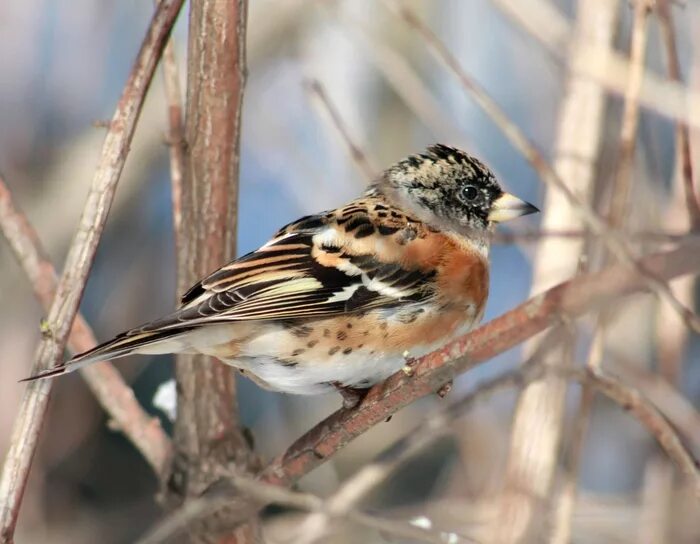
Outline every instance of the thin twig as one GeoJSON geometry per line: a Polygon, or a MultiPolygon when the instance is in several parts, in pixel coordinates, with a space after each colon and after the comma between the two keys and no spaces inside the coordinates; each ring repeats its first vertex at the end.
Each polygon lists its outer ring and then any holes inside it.
{"type": "MultiPolygon", "coordinates": [[[[638,275],[622,265],[614,265],[599,273],[582,275],[545,292],[440,349],[417,360],[411,377],[400,371],[383,383],[372,388],[362,403],[353,410],[339,410],[299,438],[287,451],[272,460],[263,473],[263,479],[275,483],[291,483],[325,461],[355,438],[408,404],[439,389],[444,383],[484,361],[515,346],[552,325],[573,319],[619,297],[643,290],[648,286],[638,275]]],[[[687,243],[672,251],[657,253],[641,259],[639,264],[661,278],[666,280],[698,270],[700,266],[700,243],[687,243]]]]}
{"type": "MultiPolygon", "coordinates": [[[[168,111],[168,126],[167,141],[169,149],[174,236],[176,248],[180,248],[182,235],[182,182],[185,165],[186,141],[184,133],[184,128],[182,106],[182,96],[178,66],[175,54],[175,48],[173,39],[169,38],[163,51],[162,62],[163,79],[168,111]]],[[[156,0],[157,4],[162,0],[156,0]]]]}
{"type": "Polygon", "coordinates": [[[508,117],[500,107],[462,68],[458,61],[445,45],[412,11],[393,0],[384,1],[423,38],[428,48],[440,62],[444,64],[459,80],[463,87],[501,130],[511,143],[530,163],[544,182],[555,187],[564,194],[575,212],[579,214],[590,229],[622,263],[635,269],[645,280],[654,292],[669,303],[683,318],[684,322],[696,332],[700,332],[700,318],[676,299],[667,284],[654,277],[646,270],[637,266],[632,252],[620,238],[610,231],[602,220],[589,205],[570,189],[549,164],[542,153],[508,117]]]}
{"type": "Polygon", "coordinates": [[[368,182],[374,181],[379,171],[369,159],[366,153],[351,135],[337,108],[333,103],[319,80],[313,78],[305,81],[304,85],[309,93],[320,105],[327,113],[333,126],[341,138],[353,162],[368,182]]]}
{"type": "Polygon", "coordinates": [[[624,97],[624,105],[619,140],[619,150],[617,159],[615,176],[609,211],[609,225],[614,228],[619,228],[624,222],[630,190],[640,111],[639,98],[642,80],[644,74],[648,23],[652,0],[636,0],[634,6],[634,16],[630,46],[630,73],[624,97]]]}
{"type": "MultiPolygon", "coordinates": [[[[140,452],[158,475],[162,476],[169,462],[172,446],[170,440],[160,425],[159,420],[146,413],[136,399],[132,390],[110,362],[84,367],[81,372],[91,390],[112,421],[113,427],[121,430],[140,452]]],[[[43,249],[36,233],[24,214],[13,205],[11,194],[0,176],[0,229],[10,245],[42,306],[48,310],[56,291],[56,277],[55,270],[43,249]]],[[[69,349],[76,354],[96,346],[96,339],[85,319],[77,313],[68,341],[69,349]]]]}
{"type": "Polygon", "coordinates": [[[581,383],[592,382],[597,391],[601,393],[634,415],[636,419],[640,422],[657,441],[674,463],[692,482],[696,498],[700,500],[700,473],[697,462],[690,454],[681,441],[672,425],[659,413],[657,409],[642,396],[640,392],[631,388],[612,376],[603,374],[593,368],[586,371],[578,371],[571,376],[581,383]]]}
{"type": "MultiPolygon", "coordinates": [[[[569,39],[572,34],[571,24],[551,0],[490,0],[514,20],[534,38],[547,48],[547,52],[559,59],[566,60],[571,48],[569,39]]],[[[693,127],[700,127],[700,93],[690,90],[679,82],[667,80],[647,71],[643,77],[640,98],[641,104],[671,119],[685,123],[693,127]]],[[[631,68],[629,60],[609,47],[583,44],[573,69],[575,73],[597,82],[611,92],[624,96],[631,68]]]]}
{"type": "MultiPolygon", "coordinates": [[[[612,228],[621,228],[627,215],[628,201],[631,188],[633,165],[639,119],[639,97],[642,79],[644,75],[649,12],[651,8],[648,0],[637,0],[634,6],[634,16],[630,47],[630,60],[631,68],[625,94],[624,105],[619,140],[619,148],[609,208],[608,225],[612,228]]],[[[552,544],[567,544],[571,538],[571,525],[576,497],[579,470],[585,438],[587,434],[596,391],[593,383],[585,383],[582,387],[578,408],[574,420],[572,438],[565,460],[565,472],[557,512],[557,523],[551,539],[552,544]]],[[[612,307],[607,307],[597,316],[594,334],[586,365],[592,372],[599,372],[602,366],[605,336],[605,332],[612,318],[612,307]]],[[[603,263],[607,262],[607,255],[603,256],[603,263]]]]}
{"type": "Polygon", "coordinates": [[[644,368],[638,362],[633,363],[614,356],[608,358],[612,370],[621,377],[623,382],[641,391],[675,428],[696,453],[700,455],[700,413],[693,405],[692,401],[685,397],[676,386],[663,377],[644,368]]]}
{"type": "MultiPolygon", "coordinates": [[[[238,473],[221,472],[221,480],[227,482],[228,487],[206,496],[191,501],[156,525],[136,544],[158,544],[169,541],[197,520],[205,518],[220,510],[225,509],[232,524],[241,524],[265,506],[273,504],[311,512],[325,512],[328,508],[328,502],[310,493],[302,493],[285,489],[238,473]]],[[[420,528],[400,520],[388,519],[354,509],[350,509],[342,515],[347,520],[358,524],[397,536],[435,544],[445,544],[446,541],[439,532],[420,528]]],[[[455,543],[474,542],[460,537],[455,543]]]]}
{"type": "MultiPolygon", "coordinates": [[[[690,140],[688,124],[680,118],[676,125],[676,147],[680,157],[684,192],[687,210],[690,218],[691,228],[695,230],[700,229],[700,201],[695,184],[690,145],[690,140]]],[[[657,5],[658,16],[661,24],[661,28],[665,46],[668,75],[671,80],[681,83],[681,72],[676,45],[675,32],[670,4],[670,0],[658,0],[657,5]]]]}
{"type": "MultiPolygon", "coordinates": [[[[502,244],[516,244],[532,242],[538,242],[546,238],[578,239],[583,238],[589,238],[593,236],[589,231],[568,229],[543,229],[539,230],[531,229],[526,229],[515,231],[501,230],[493,233],[492,242],[502,244]]],[[[616,233],[630,242],[665,244],[663,243],[680,243],[685,240],[700,239],[700,233],[684,232],[678,230],[640,231],[620,230],[616,233]]]]}
{"type": "MultiPolygon", "coordinates": [[[[47,330],[39,346],[33,367],[33,374],[60,363],[73,319],[76,313],[94,255],[127,154],[144,98],[169,33],[182,5],[182,0],[164,0],[156,10],[111,122],[76,235],[67,256],[63,274],[57,286],[55,298],[48,313],[47,330]]],[[[29,383],[21,404],[0,479],[0,542],[8,543],[12,542],[20,506],[47,406],[52,384],[52,380],[42,380],[29,383]]]]}

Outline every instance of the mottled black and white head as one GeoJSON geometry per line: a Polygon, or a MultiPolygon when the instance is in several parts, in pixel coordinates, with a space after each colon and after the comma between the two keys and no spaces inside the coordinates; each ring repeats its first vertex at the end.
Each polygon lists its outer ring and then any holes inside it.
{"type": "Polygon", "coordinates": [[[540,211],[536,207],[502,190],[491,170],[476,158],[461,150],[441,144],[437,144],[429,147],[425,153],[409,156],[388,169],[374,187],[402,209],[424,222],[442,229],[472,236],[489,232],[493,224],[540,211]]]}

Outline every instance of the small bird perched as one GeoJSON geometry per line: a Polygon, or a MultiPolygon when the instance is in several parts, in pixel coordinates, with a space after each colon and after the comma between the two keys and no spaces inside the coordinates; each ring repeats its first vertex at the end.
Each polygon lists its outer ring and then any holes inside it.
{"type": "Polygon", "coordinates": [[[123,333],[109,341],[29,379],[53,377],[94,362],[136,354],[199,353],[214,356],[240,370],[263,387],[294,394],[313,394],[338,389],[349,407],[359,400],[362,391],[404,367],[407,354],[414,357],[430,352],[451,339],[472,329],[482,318],[489,289],[489,242],[494,223],[537,212],[537,208],[503,191],[491,171],[476,158],[456,148],[439,144],[429,147],[425,153],[406,157],[383,173],[361,197],[340,208],[302,218],[282,228],[264,246],[225,265],[190,288],[182,298],[182,305],[174,313],[123,333]]]}

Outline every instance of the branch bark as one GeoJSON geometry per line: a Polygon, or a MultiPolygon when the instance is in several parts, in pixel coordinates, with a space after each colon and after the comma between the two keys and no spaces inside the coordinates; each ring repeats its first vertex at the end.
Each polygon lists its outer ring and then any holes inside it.
{"type": "MultiPolygon", "coordinates": [[[[178,287],[180,293],[205,275],[233,258],[235,254],[241,112],[245,75],[245,31],[247,4],[244,0],[196,0],[191,3],[189,26],[187,94],[185,134],[187,142],[181,195],[182,221],[178,252],[178,287]]],[[[241,471],[249,470],[253,463],[252,453],[242,431],[238,417],[234,374],[231,368],[203,356],[179,356],[175,370],[178,389],[178,407],[174,433],[176,453],[169,485],[171,503],[177,504],[199,496],[217,479],[223,467],[234,465],[241,471]]],[[[190,542],[210,542],[220,539],[226,542],[252,542],[255,527],[248,527],[227,536],[225,513],[213,516],[190,528],[190,542]]]]}
{"type": "MultiPolygon", "coordinates": [[[[80,222],[64,266],[64,272],[57,286],[55,297],[48,314],[47,331],[38,348],[32,373],[36,373],[59,363],[76,313],[100,237],[124,163],[145,96],[166,40],[182,4],[182,0],[164,0],[155,12],[110,124],[80,222]]],[[[0,542],[8,543],[12,542],[20,506],[48,402],[52,384],[49,379],[29,383],[23,398],[0,479],[0,542]]]]}
{"type": "MultiPolygon", "coordinates": [[[[261,477],[268,482],[289,485],[324,462],[351,441],[408,404],[439,389],[445,382],[487,360],[514,347],[553,325],[569,321],[585,313],[610,303],[616,298],[645,290],[647,285],[644,279],[624,265],[614,265],[599,273],[582,275],[552,288],[440,349],[417,360],[411,377],[400,371],[385,382],[374,387],[358,407],[350,411],[342,409],[334,413],[297,440],[287,451],[275,458],[262,472],[261,477]]],[[[636,263],[666,281],[676,277],[698,271],[700,267],[700,242],[690,242],[670,251],[657,253],[645,257],[636,263]]]]}

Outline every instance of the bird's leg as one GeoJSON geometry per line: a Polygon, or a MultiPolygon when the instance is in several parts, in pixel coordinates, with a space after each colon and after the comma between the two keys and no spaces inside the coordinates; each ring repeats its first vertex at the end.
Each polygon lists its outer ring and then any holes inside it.
{"type": "Polygon", "coordinates": [[[334,382],[333,385],[343,398],[343,408],[347,409],[351,409],[358,405],[364,398],[369,390],[370,389],[360,389],[341,385],[339,382],[334,382]]]}
{"type": "Polygon", "coordinates": [[[445,383],[437,390],[436,394],[442,399],[444,399],[451,390],[453,386],[453,380],[450,380],[445,383]]]}

